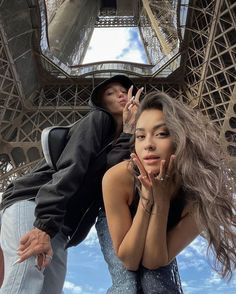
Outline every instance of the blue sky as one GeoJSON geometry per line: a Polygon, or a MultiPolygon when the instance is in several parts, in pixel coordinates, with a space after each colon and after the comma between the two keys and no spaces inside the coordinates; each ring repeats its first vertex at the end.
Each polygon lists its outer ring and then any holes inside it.
{"type": "MultiPolygon", "coordinates": [[[[110,277],[98,243],[95,227],[93,227],[86,240],[78,246],[69,249],[68,268],[64,290],[65,294],[104,294],[111,284],[110,277]]],[[[207,245],[203,238],[198,237],[177,257],[179,269],[185,294],[224,294],[222,293],[232,294],[236,294],[236,277],[234,276],[230,284],[223,281],[211,268],[207,261],[206,254],[207,245]]],[[[91,40],[88,52],[83,63],[95,62],[101,60],[116,60],[131,61],[141,63],[146,63],[146,57],[137,29],[132,28],[106,29],[97,29],[91,40]]]]}
{"type": "Polygon", "coordinates": [[[111,60],[128,61],[139,63],[147,63],[147,59],[139,33],[139,30],[136,28],[106,28],[98,29],[95,28],[92,38],[83,63],[87,63],[99,61],[107,61],[111,60]]]}

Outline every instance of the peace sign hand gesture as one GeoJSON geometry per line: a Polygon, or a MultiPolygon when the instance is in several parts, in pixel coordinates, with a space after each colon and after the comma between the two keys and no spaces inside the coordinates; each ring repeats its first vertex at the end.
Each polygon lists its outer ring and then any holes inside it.
{"type": "Polygon", "coordinates": [[[132,95],[133,87],[134,86],[131,86],[128,91],[128,101],[125,106],[123,110],[123,131],[126,133],[134,134],[135,120],[136,115],[139,105],[140,96],[144,88],[143,87],[139,89],[138,90],[135,96],[132,95]]]}

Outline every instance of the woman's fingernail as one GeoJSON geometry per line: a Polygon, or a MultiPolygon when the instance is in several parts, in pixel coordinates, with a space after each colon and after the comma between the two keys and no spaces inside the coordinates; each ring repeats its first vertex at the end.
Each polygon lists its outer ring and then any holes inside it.
{"type": "Polygon", "coordinates": [[[132,103],[128,106],[128,110],[130,110],[132,108],[133,104],[133,101],[132,98],[130,102],[132,103]]]}
{"type": "Polygon", "coordinates": [[[15,264],[19,263],[20,259],[20,258],[16,260],[12,265],[17,265],[15,264]]]}

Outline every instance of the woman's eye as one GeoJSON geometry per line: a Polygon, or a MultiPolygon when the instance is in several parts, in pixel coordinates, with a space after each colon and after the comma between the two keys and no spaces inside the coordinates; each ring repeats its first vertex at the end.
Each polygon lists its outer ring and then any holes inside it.
{"type": "Polygon", "coordinates": [[[140,140],[144,138],[146,136],[142,135],[136,135],[136,139],[139,139],[140,140]]]}
{"type": "Polygon", "coordinates": [[[156,136],[161,137],[168,137],[169,136],[169,132],[165,131],[161,132],[156,133],[156,136]]]}

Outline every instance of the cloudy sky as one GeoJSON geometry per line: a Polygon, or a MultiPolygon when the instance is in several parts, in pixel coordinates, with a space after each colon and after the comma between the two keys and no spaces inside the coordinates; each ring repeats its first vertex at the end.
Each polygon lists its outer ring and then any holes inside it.
{"type": "Polygon", "coordinates": [[[103,28],[101,29],[95,28],[87,53],[84,60],[84,63],[113,60],[128,61],[139,63],[147,63],[146,55],[144,51],[143,45],[140,38],[139,32],[137,28],[103,28]]]}
{"type": "MultiPolygon", "coordinates": [[[[96,234],[96,230],[93,228],[85,241],[78,246],[69,249],[68,271],[64,288],[64,294],[105,294],[111,283],[110,277],[97,240],[96,234]]],[[[233,278],[230,284],[222,281],[218,275],[212,271],[206,257],[206,242],[201,237],[197,237],[178,257],[178,263],[184,291],[185,294],[224,294],[222,293],[232,294],[236,294],[236,277],[233,278]]],[[[101,60],[116,60],[131,61],[141,63],[146,63],[146,58],[139,36],[138,31],[134,29],[103,29],[97,30],[93,37],[86,57],[83,63],[94,62],[101,60]]]]}

